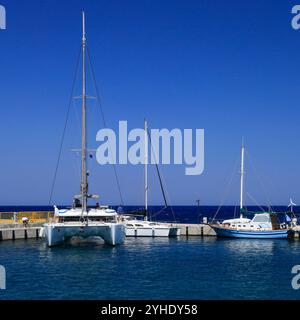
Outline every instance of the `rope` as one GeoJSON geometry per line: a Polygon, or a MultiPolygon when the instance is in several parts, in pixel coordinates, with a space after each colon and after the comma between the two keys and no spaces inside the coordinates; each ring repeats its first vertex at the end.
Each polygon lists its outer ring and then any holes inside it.
{"type": "Polygon", "coordinates": [[[161,210],[156,213],[152,215],[153,217],[157,215],[163,211],[167,208],[170,208],[174,221],[176,221],[176,217],[174,211],[173,212],[173,207],[168,205],[168,201],[167,200],[169,197],[167,190],[164,189],[164,181],[162,173],[160,173],[160,172],[156,156],[155,151],[153,147],[151,139],[150,130],[148,129],[147,133],[151,148],[152,153],[154,158],[156,169],[158,175],[160,186],[163,196],[165,205],[161,210]]]}
{"type": "Polygon", "coordinates": [[[264,212],[265,210],[262,206],[258,204],[258,203],[253,196],[250,196],[252,195],[247,192],[248,197],[254,202],[257,206],[258,207],[264,212]]]}
{"type": "Polygon", "coordinates": [[[158,176],[161,190],[163,195],[165,206],[166,207],[168,207],[168,205],[165,192],[164,190],[162,181],[160,173],[157,162],[156,155],[154,151],[152,143],[150,134],[149,133],[149,128],[147,132],[150,143],[152,153],[154,158],[156,169],[158,176]]]}
{"type": "Polygon", "coordinates": [[[59,152],[55,169],[50,194],[48,205],[51,205],[53,194],[57,176],[58,171],[61,157],[62,153],[63,145],[69,117],[71,107],[73,99],[73,95],[78,71],[79,63],[81,55],[81,46],[80,48],[76,64],[75,73],[73,79],[71,90],[71,94],[69,100],[66,116],[60,145],[59,152]]]}
{"type": "Polygon", "coordinates": [[[265,187],[260,176],[259,177],[258,171],[257,171],[251,156],[250,155],[248,151],[246,151],[247,156],[248,154],[249,163],[259,183],[262,191],[263,191],[264,195],[266,198],[269,207],[270,206],[271,208],[271,203],[270,198],[269,198],[265,187]]]}
{"type": "Polygon", "coordinates": [[[230,190],[230,188],[232,184],[234,176],[236,172],[236,170],[237,164],[239,160],[238,156],[235,162],[234,168],[230,178],[229,182],[225,191],[224,196],[214,216],[213,217],[212,221],[214,221],[219,212],[223,206],[230,190]]]}
{"type": "MultiPolygon", "coordinates": [[[[94,70],[91,58],[88,46],[87,48],[87,52],[88,60],[93,80],[97,98],[97,100],[99,104],[101,115],[104,127],[105,128],[107,128],[106,122],[102,105],[97,83],[94,70]]],[[[113,164],[113,168],[116,181],[119,194],[121,202],[121,205],[124,206],[123,196],[121,190],[119,179],[117,172],[116,166],[117,165],[113,164]]]]}

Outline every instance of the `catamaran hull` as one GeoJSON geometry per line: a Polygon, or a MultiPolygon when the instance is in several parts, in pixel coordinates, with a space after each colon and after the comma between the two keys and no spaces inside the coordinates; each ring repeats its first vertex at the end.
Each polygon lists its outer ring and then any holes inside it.
{"type": "Polygon", "coordinates": [[[235,230],[227,228],[211,226],[214,230],[216,233],[218,237],[235,238],[257,239],[285,239],[289,237],[289,230],[287,229],[278,230],[264,231],[254,231],[256,230],[251,231],[235,230]]]}
{"type": "Polygon", "coordinates": [[[84,238],[92,237],[97,236],[102,238],[106,244],[114,246],[118,245],[123,243],[125,239],[125,235],[124,226],[121,224],[114,224],[106,223],[108,224],[94,225],[90,225],[86,226],[84,225],[78,226],[62,224],[44,224],[45,232],[45,236],[49,247],[60,245],[70,238],[77,236],[84,238]]]}

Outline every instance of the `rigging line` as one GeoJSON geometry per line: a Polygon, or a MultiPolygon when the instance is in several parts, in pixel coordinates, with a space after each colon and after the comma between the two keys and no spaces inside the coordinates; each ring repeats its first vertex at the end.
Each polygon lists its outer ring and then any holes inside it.
{"type": "MultiPolygon", "coordinates": [[[[176,222],[176,216],[172,205],[167,205],[166,209],[167,208],[170,208],[174,221],[176,222]]],[[[165,189],[166,195],[167,198],[169,203],[171,202],[169,194],[167,189],[165,189]]],[[[166,185],[164,177],[162,173],[161,172],[163,184],[166,185]]]]}
{"type": "Polygon", "coordinates": [[[158,213],[157,213],[153,215],[157,215],[161,212],[167,208],[170,208],[174,221],[176,221],[176,217],[174,212],[173,207],[168,205],[168,200],[170,200],[170,198],[167,189],[164,188],[165,180],[162,173],[161,174],[159,168],[158,163],[156,157],[155,151],[152,144],[150,130],[148,127],[147,133],[151,148],[152,154],[153,154],[157,172],[159,178],[161,190],[163,194],[165,205],[158,213]]]}
{"type": "Polygon", "coordinates": [[[60,145],[59,152],[55,169],[50,194],[48,205],[50,205],[52,201],[53,194],[57,176],[58,171],[61,157],[62,153],[63,145],[69,117],[71,107],[73,99],[73,95],[75,87],[78,71],[81,54],[81,48],[80,46],[79,53],[77,59],[75,71],[71,88],[71,92],[68,105],[65,121],[60,145]]]}
{"type": "MultiPolygon", "coordinates": [[[[77,129],[79,129],[75,131],[77,132],[80,132],[81,128],[81,124],[80,117],[81,117],[79,113],[78,108],[77,108],[75,103],[75,99],[73,96],[72,103],[72,108],[76,111],[74,112],[75,114],[76,121],[75,127],[77,124],[77,129]]],[[[74,144],[75,139],[73,142],[74,144]]]]}
{"type": "Polygon", "coordinates": [[[164,185],[166,185],[165,180],[163,173],[159,170],[159,166],[157,164],[157,170],[158,170],[161,177],[162,185],[162,187],[165,193],[166,200],[165,205],[157,214],[158,214],[164,210],[168,208],[170,208],[171,213],[173,217],[174,221],[176,221],[176,216],[172,206],[167,203],[169,203],[171,202],[169,194],[167,188],[164,188],[164,185]]]}
{"type": "Polygon", "coordinates": [[[251,167],[252,168],[255,175],[265,196],[269,206],[271,207],[271,202],[265,187],[260,176],[259,175],[254,164],[254,161],[252,159],[252,155],[251,157],[249,153],[246,149],[246,153],[248,157],[249,161],[249,163],[251,167]]]}
{"type": "Polygon", "coordinates": [[[74,173],[75,171],[77,175],[78,173],[78,181],[80,181],[81,173],[81,164],[78,156],[80,156],[80,153],[79,152],[75,152],[75,156],[70,158],[72,158],[72,160],[74,171],[74,173]]]}
{"type": "MultiPolygon", "coordinates": [[[[169,207],[170,209],[174,220],[176,220],[176,218],[175,214],[173,210],[173,206],[167,204],[167,207],[165,208],[169,207]]],[[[171,199],[169,195],[169,193],[167,189],[168,188],[163,188],[165,189],[166,197],[168,201],[168,203],[171,203],[171,199]]],[[[162,172],[161,173],[161,177],[163,185],[166,185],[164,176],[162,172]]]]}
{"type": "Polygon", "coordinates": [[[165,209],[170,208],[174,221],[175,223],[176,221],[176,216],[175,214],[172,206],[168,205],[168,202],[170,199],[167,189],[164,188],[165,180],[162,173],[160,172],[156,156],[155,151],[152,144],[151,139],[150,130],[148,129],[147,133],[150,143],[151,149],[154,159],[157,173],[159,178],[160,186],[162,193],[164,198],[165,206],[162,208],[157,212],[151,215],[151,217],[154,217],[158,215],[165,210],[165,209]]]}
{"type": "MultiPolygon", "coordinates": [[[[94,84],[95,89],[98,103],[99,103],[100,110],[103,123],[104,127],[107,128],[106,122],[102,105],[97,83],[93,66],[88,46],[86,47],[87,51],[88,61],[90,68],[91,73],[94,84]]],[[[117,171],[116,166],[117,165],[113,164],[113,168],[116,181],[120,199],[121,201],[121,205],[124,206],[124,202],[122,193],[119,179],[117,171]]]]}
{"type": "Polygon", "coordinates": [[[230,177],[230,179],[228,183],[222,200],[221,199],[221,203],[217,209],[217,210],[214,216],[213,217],[212,221],[214,221],[216,217],[220,211],[224,204],[230,190],[230,188],[232,184],[234,176],[236,172],[237,165],[239,160],[239,155],[236,159],[234,166],[234,168],[230,177]]]}
{"type": "Polygon", "coordinates": [[[150,144],[152,153],[154,158],[156,169],[158,176],[161,190],[163,195],[165,206],[165,207],[169,207],[168,206],[166,195],[164,190],[162,181],[160,173],[158,166],[156,157],[152,143],[150,133],[149,135],[149,130],[148,128],[147,135],[148,133],[148,137],[150,144]]]}
{"type": "Polygon", "coordinates": [[[248,191],[247,194],[249,197],[257,206],[258,207],[263,211],[265,211],[265,209],[260,205],[258,203],[252,195],[251,197],[251,195],[248,191]]]}

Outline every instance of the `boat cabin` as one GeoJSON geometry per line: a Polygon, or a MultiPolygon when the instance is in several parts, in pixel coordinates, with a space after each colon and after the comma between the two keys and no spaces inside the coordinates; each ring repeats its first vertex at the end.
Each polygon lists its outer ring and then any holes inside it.
{"type": "Polygon", "coordinates": [[[244,218],[234,219],[224,220],[222,224],[222,225],[229,228],[247,230],[278,230],[283,228],[283,226],[279,223],[277,215],[273,213],[264,212],[264,213],[255,214],[253,218],[251,219],[244,218]]]}

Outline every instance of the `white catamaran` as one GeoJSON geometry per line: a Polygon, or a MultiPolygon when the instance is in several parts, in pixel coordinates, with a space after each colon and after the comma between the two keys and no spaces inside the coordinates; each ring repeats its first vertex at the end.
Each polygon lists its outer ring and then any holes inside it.
{"type": "Polygon", "coordinates": [[[118,222],[118,216],[116,211],[104,206],[97,205],[93,207],[88,207],[88,199],[98,199],[98,196],[88,194],[87,150],[86,127],[86,102],[87,98],[86,91],[86,44],[85,21],[85,15],[83,11],[82,16],[83,27],[82,46],[82,98],[82,135],[81,158],[81,183],[80,188],[81,194],[74,197],[72,209],[58,210],[55,206],[55,218],[44,225],[46,238],[48,246],[53,246],[62,244],[66,240],[75,236],[85,238],[97,236],[102,238],[106,244],[113,245],[123,244],[125,237],[124,225],[118,222]]]}

